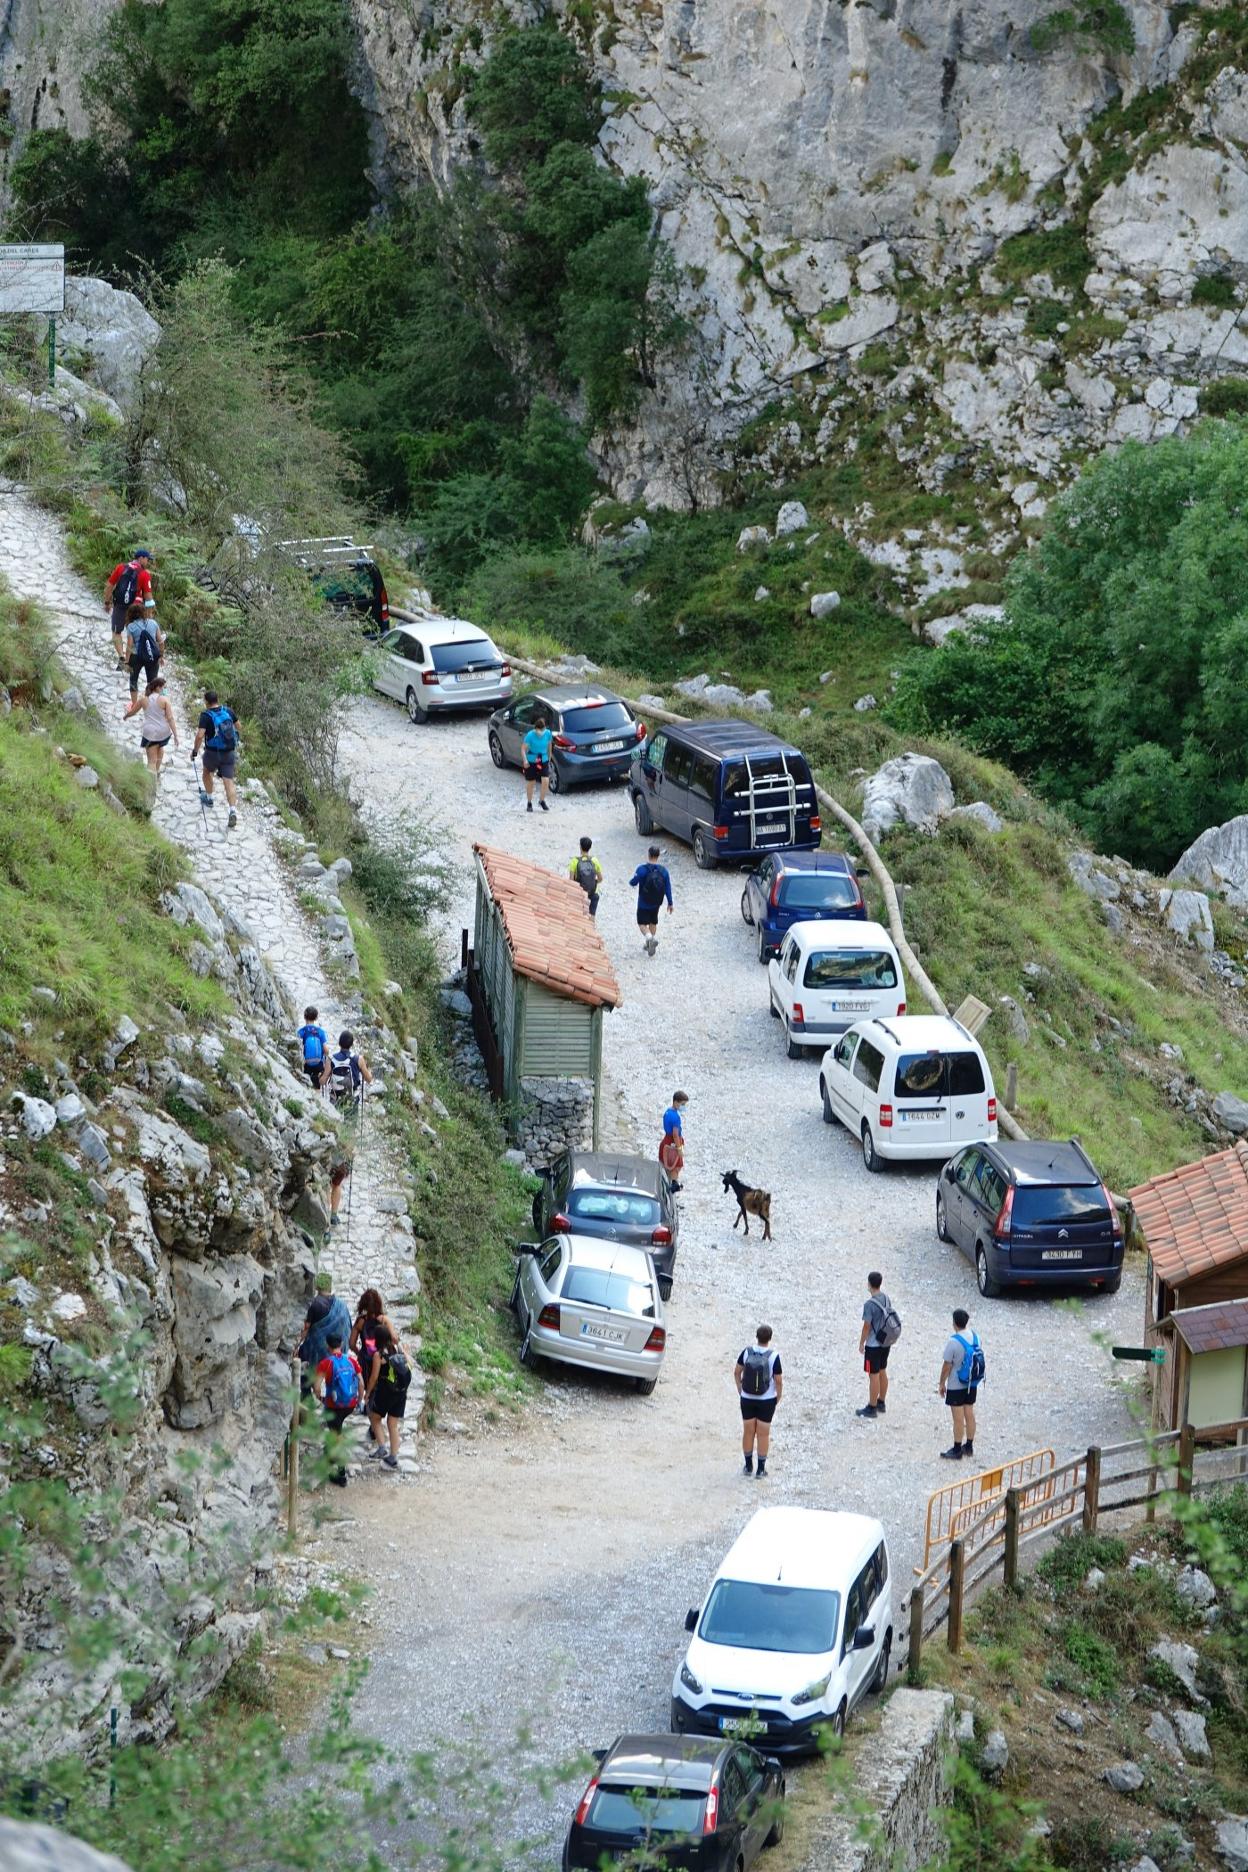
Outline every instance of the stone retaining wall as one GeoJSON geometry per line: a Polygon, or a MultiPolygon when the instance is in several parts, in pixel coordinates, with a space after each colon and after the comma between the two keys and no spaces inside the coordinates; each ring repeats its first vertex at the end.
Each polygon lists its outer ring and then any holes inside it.
{"type": "Polygon", "coordinates": [[[548,1078],[531,1077],[521,1080],[521,1107],[516,1126],[516,1140],[530,1164],[544,1166],[566,1149],[584,1149],[592,1146],[594,1089],[592,1081],[579,1078],[548,1078]]]}
{"type": "Polygon", "coordinates": [[[865,1741],[855,1763],[854,1794],[870,1815],[865,1826],[841,1810],[816,1823],[802,1872],[917,1872],[938,1858],[945,1844],[936,1815],[947,1798],[948,1769],[953,1757],[953,1698],[948,1692],[898,1688],[884,1707],[879,1732],[865,1741]]]}

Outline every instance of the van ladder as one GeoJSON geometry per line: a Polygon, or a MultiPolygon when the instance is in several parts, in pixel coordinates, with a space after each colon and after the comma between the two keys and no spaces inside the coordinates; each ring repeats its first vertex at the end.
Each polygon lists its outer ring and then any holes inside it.
{"type": "Polygon", "coordinates": [[[750,850],[759,850],[757,826],[759,806],[759,789],[777,793],[782,797],[774,804],[766,803],[763,808],[765,816],[771,817],[778,813],[787,815],[789,822],[787,843],[792,844],[796,842],[797,796],[797,783],[788,765],[787,754],[780,754],[783,771],[783,780],[779,776],[755,775],[749,755],[744,756],[748,785],[747,795],[749,816],[750,850]]]}

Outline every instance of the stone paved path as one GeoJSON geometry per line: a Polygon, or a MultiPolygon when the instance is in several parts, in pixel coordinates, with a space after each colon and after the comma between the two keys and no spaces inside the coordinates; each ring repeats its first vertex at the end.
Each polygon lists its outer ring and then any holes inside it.
{"type": "MultiPolygon", "coordinates": [[[[152,822],[189,854],[198,882],[248,929],[299,1020],[306,1004],[315,1003],[328,1033],[359,1024],[360,1007],[327,970],[316,935],[298,901],[294,876],[278,856],[278,813],[261,788],[242,782],[238,827],[227,832],[224,798],[205,816],[189,756],[199,704],[189,693],[175,655],[162,666],[179,723],[180,750],[167,750],[152,822]]],[[[18,595],[37,601],[49,618],[59,657],[110,736],[140,759],[139,716],[123,724],[121,717],[128,700],[128,678],[117,669],[108,622],[101,600],[70,566],[60,524],[13,484],[0,482],[0,575],[18,595]]],[[[398,1324],[407,1325],[412,1309],[394,1306],[395,1298],[415,1287],[410,1248],[396,1218],[406,1210],[400,1165],[386,1135],[380,1100],[362,1124],[352,1180],[350,1228],[332,1236],[321,1259],[350,1305],[365,1285],[379,1288],[398,1324]]],[[[400,1458],[404,1474],[416,1473],[415,1434],[422,1380],[415,1373],[400,1458]]],[[[376,1464],[366,1473],[384,1475],[376,1464]]]]}

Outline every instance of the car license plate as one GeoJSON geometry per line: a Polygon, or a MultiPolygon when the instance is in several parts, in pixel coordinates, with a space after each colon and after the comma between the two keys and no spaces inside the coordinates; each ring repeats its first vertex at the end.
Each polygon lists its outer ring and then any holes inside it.
{"type": "Polygon", "coordinates": [[[758,826],[757,830],[759,835],[764,837],[771,836],[781,836],[785,834],[787,829],[779,824],[767,824],[758,826]]]}
{"type": "Polygon", "coordinates": [[[459,683],[481,683],[491,680],[492,672],[486,671],[478,672],[465,672],[458,675],[455,680],[459,683]]]}
{"type": "Polygon", "coordinates": [[[766,1733],[767,1724],[755,1715],[744,1715],[739,1717],[720,1716],[719,1721],[720,1732],[725,1735],[744,1736],[756,1735],[766,1733]]]}
{"type": "Polygon", "coordinates": [[[623,750],[624,745],[623,741],[612,741],[591,744],[590,750],[591,754],[603,754],[619,752],[623,750]]]}
{"type": "Polygon", "coordinates": [[[903,1111],[901,1115],[903,1123],[910,1123],[936,1120],[944,1116],[943,1109],[928,1110],[903,1111]]]}
{"type": "Polygon", "coordinates": [[[1083,1249],[1056,1249],[1042,1251],[1042,1261],[1076,1261],[1082,1259],[1083,1249]]]}
{"type": "Polygon", "coordinates": [[[590,1322],[582,1322],[581,1335],[608,1342],[619,1343],[625,1341],[626,1333],[622,1330],[600,1325],[590,1322]]]}
{"type": "Polygon", "coordinates": [[[831,1003],[831,1008],[833,1012],[853,1013],[867,1011],[869,1007],[869,1003],[865,1001],[836,1001],[831,1003]]]}

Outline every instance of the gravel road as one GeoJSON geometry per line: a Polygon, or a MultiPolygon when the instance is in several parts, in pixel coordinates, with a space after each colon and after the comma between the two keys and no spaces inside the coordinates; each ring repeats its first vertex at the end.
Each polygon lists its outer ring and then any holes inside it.
{"type": "MultiPolygon", "coordinates": [[[[980,1403],[977,1468],[1049,1444],[1063,1455],[1131,1434],[1127,1388],[1093,1334],[1137,1338],[1143,1273],[1131,1267],[1118,1294],[1075,1308],[1036,1299],[980,1301],[970,1265],[933,1233],[934,1167],[867,1174],[856,1143],[820,1119],[817,1055],[790,1063],[767,1007],[766,980],[739,914],[740,873],[699,873],[685,847],[665,842],[676,902],[652,961],[639,944],[627,880],[643,852],[623,787],[574,791],[529,817],[519,775],[492,768],[481,718],[414,728],[398,706],[372,697],[352,705],[342,753],[365,808],[426,821],[455,865],[454,907],[446,920],[447,964],[458,959],[459,928],[471,923],[476,838],[560,870],[588,832],[606,873],[599,925],[617,968],[625,1004],[607,1019],[605,1048],[616,1128],[650,1153],[673,1086],[690,1093],[682,1237],[664,1375],[651,1399],[579,1376],[554,1377],[524,1425],[485,1436],[433,1434],[424,1447],[431,1468],[419,1493],[387,1497],[374,1490],[347,1503],[364,1520],[380,1632],[362,1718],[413,1748],[475,1732],[490,1750],[507,1751],[523,1718],[534,1717],[540,1758],[551,1763],[633,1726],[666,1726],[671,1671],[683,1648],[683,1616],[731,1539],[760,1501],[849,1508],[880,1515],[892,1541],[897,1615],[920,1547],[927,1495],[950,1480],[947,1413],[934,1393],[952,1306],[966,1305],[984,1341],[990,1376],[980,1403]],[[730,1367],[761,1319],[773,1323],[787,1378],[766,1483],[742,1478],[730,1367]],[[878,1266],[905,1326],[892,1360],[888,1418],[869,1423],[854,1417],[866,1389],[856,1349],[867,1270],[878,1266]],[[772,1192],[773,1243],[735,1233],[719,1173],[730,1168],[772,1192]]],[[[514,1827],[553,1844],[567,1819],[567,1790],[544,1794],[527,1782],[516,1760],[514,1827]]]]}

